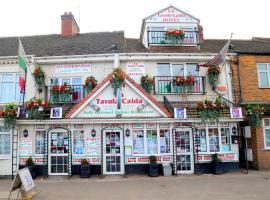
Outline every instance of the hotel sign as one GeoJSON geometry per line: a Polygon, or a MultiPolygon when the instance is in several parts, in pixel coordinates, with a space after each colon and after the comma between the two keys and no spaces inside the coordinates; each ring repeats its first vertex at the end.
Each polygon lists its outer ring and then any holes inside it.
{"type": "Polygon", "coordinates": [[[59,74],[64,73],[87,73],[91,72],[91,64],[63,64],[59,65],[56,65],[55,68],[55,73],[61,73],[59,74]]]}
{"type": "Polygon", "coordinates": [[[140,80],[143,75],[145,75],[145,67],[144,63],[140,63],[134,62],[136,63],[127,63],[127,67],[126,69],[128,76],[130,76],[136,83],[140,84],[141,82],[141,80],[140,80]]]}

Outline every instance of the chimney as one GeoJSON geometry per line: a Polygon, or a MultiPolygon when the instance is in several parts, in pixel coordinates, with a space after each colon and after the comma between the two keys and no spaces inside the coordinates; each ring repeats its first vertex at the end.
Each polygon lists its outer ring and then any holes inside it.
{"type": "Polygon", "coordinates": [[[199,43],[205,42],[204,41],[203,28],[200,24],[198,27],[198,31],[199,43]]]}
{"type": "Polygon", "coordinates": [[[61,36],[75,36],[73,35],[79,34],[80,30],[78,25],[72,13],[73,12],[65,12],[64,15],[61,15],[61,20],[62,22],[61,27],[61,36]]]}

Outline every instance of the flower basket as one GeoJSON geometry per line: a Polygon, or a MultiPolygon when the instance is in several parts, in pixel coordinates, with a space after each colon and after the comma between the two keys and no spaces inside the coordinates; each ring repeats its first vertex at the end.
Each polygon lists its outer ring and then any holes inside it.
{"type": "Polygon", "coordinates": [[[182,42],[184,39],[185,34],[183,30],[175,30],[173,31],[169,31],[165,32],[165,38],[167,42],[167,43],[174,44],[178,44],[182,43],[182,42]]]}
{"type": "Polygon", "coordinates": [[[7,104],[6,108],[2,111],[0,111],[0,117],[3,118],[4,118],[4,126],[10,129],[15,127],[16,123],[16,119],[17,115],[16,110],[17,112],[16,106],[12,103],[8,104],[7,104]]]}
{"type": "Polygon", "coordinates": [[[26,103],[26,108],[29,120],[30,119],[44,119],[44,110],[49,107],[49,102],[47,100],[39,99],[33,99],[26,103]]]}
{"type": "Polygon", "coordinates": [[[44,77],[45,79],[44,73],[40,66],[39,66],[35,67],[35,69],[33,75],[36,83],[38,87],[38,91],[41,92],[42,92],[42,88],[44,87],[44,77]]]}
{"type": "Polygon", "coordinates": [[[152,78],[147,75],[143,76],[141,78],[141,86],[148,94],[152,94],[151,93],[153,86],[154,82],[152,78]]]}
{"type": "Polygon", "coordinates": [[[87,93],[89,93],[95,88],[97,84],[97,80],[92,76],[88,77],[87,78],[85,81],[85,84],[84,85],[86,89],[87,93]]]}
{"type": "Polygon", "coordinates": [[[207,74],[209,83],[212,87],[213,91],[214,90],[217,88],[220,74],[221,72],[221,70],[219,66],[212,66],[214,67],[209,67],[208,70],[207,74]]]}
{"type": "Polygon", "coordinates": [[[73,90],[70,85],[65,84],[63,85],[55,85],[52,87],[50,93],[51,91],[51,100],[53,103],[64,102],[70,102],[72,97],[72,94],[73,90]]]}
{"type": "Polygon", "coordinates": [[[117,94],[117,89],[122,87],[122,83],[123,84],[125,79],[123,73],[119,68],[115,68],[113,71],[112,75],[110,79],[110,82],[112,87],[114,91],[114,96],[118,95],[117,94]]]}
{"type": "Polygon", "coordinates": [[[174,88],[176,93],[185,93],[186,91],[191,93],[193,91],[194,85],[196,81],[195,77],[191,75],[189,75],[185,78],[184,76],[176,76],[173,81],[174,88]]]}
{"type": "Polygon", "coordinates": [[[253,105],[250,104],[246,106],[246,115],[247,115],[249,119],[249,123],[251,127],[260,127],[261,123],[260,124],[261,120],[261,119],[264,113],[264,107],[261,105],[257,104],[253,104],[253,105]]]}
{"type": "Polygon", "coordinates": [[[214,122],[218,123],[219,122],[219,118],[223,109],[225,108],[225,105],[223,105],[220,97],[217,97],[215,101],[214,102],[206,99],[201,102],[198,103],[198,111],[203,123],[206,123],[207,121],[214,122]]]}

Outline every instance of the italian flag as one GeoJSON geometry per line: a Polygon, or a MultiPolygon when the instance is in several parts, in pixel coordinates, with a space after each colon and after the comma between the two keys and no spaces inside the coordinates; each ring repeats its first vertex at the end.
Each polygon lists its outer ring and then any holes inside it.
{"type": "Polygon", "coordinates": [[[20,93],[24,93],[25,87],[27,67],[27,63],[25,54],[20,38],[19,41],[18,51],[19,63],[19,79],[20,93]]]}

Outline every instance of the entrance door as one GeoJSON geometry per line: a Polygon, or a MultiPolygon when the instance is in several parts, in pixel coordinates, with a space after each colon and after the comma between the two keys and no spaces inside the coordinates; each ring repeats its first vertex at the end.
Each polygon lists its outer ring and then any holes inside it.
{"type": "Polygon", "coordinates": [[[175,135],[176,155],[176,160],[177,172],[180,173],[192,173],[194,172],[193,157],[193,151],[192,138],[192,134],[190,129],[184,129],[180,130],[176,130],[175,135]]]}
{"type": "Polygon", "coordinates": [[[122,131],[105,131],[104,135],[103,136],[103,174],[124,174],[123,152],[123,138],[122,131]]]}
{"type": "Polygon", "coordinates": [[[49,174],[52,175],[68,175],[68,154],[69,148],[68,143],[69,145],[68,138],[68,132],[58,131],[53,131],[55,132],[51,132],[50,136],[49,153],[49,174]]]}

